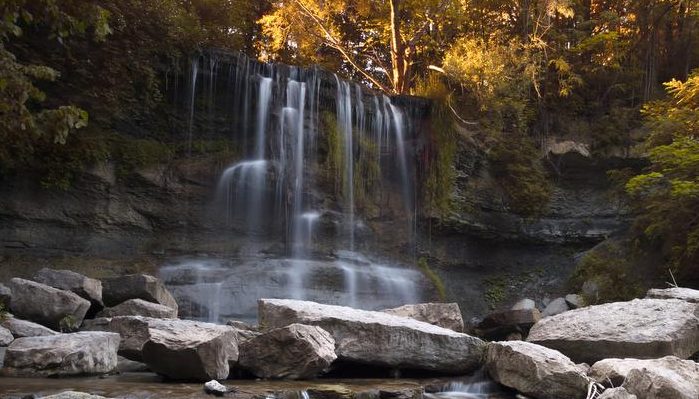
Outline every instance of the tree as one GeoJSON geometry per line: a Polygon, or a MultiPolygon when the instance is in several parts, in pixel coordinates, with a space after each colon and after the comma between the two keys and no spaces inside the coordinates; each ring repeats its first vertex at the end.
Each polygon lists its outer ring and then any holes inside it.
{"type": "Polygon", "coordinates": [[[407,94],[414,83],[416,67],[426,68],[429,63],[426,59],[443,50],[454,31],[452,24],[458,15],[459,2],[444,0],[391,0],[387,2],[374,0],[345,0],[330,2],[321,0],[274,1],[273,12],[260,20],[265,35],[271,39],[264,50],[270,57],[302,64],[319,63],[336,70],[342,70],[351,76],[358,75],[366,82],[386,92],[397,94],[407,94]],[[341,59],[339,63],[333,60],[339,55],[341,59]]]}
{"type": "Polygon", "coordinates": [[[695,70],[685,82],[673,80],[665,84],[669,97],[668,99],[647,104],[644,108],[646,127],[650,132],[648,142],[651,165],[645,172],[630,179],[625,186],[638,213],[634,226],[640,234],[641,239],[657,245],[666,257],[669,266],[683,279],[696,281],[699,274],[699,217],[697,210],[699,206],[699,70],[695,70]]]}

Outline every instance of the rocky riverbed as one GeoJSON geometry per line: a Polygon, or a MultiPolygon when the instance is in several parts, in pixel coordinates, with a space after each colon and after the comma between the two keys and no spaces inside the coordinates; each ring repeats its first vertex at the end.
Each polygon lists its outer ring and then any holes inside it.
{"type": "MultiPolygon", "coordinates": [[[[575,295],[552,301],[541,314],[530,300],[522,300],[510,311],[494,313],[475,326],[464,324],[458,305],[437,303],[410,305],[378,312],[292,299],[259,299],[257,326],[233,320],[221,325],[177,318],[179,306],[175,298],[158,278],[142,274],[95,280],[71,271],[44,269],[30,279],[15,278],[0,288],[0,299],[10,313],[4,313],[0,326],[0,353],[3,357],[0,381],[0,397],[45,397],[72,390],[112,398],[176,398],[205,397],[206,391],[234,398],[327,399],[344,398],[389,399],[507,398],[524,397],[539,399],[695,399],[699,398],[699,307],[697,291],[678,288],[650,291],[647,298],[587,307],[575,295]],[[510,332],[498,341],[488,341],[496,332],[501,335],[510,332]]],[[[89,398],[69,392],[56,398],[89,398]]]]}

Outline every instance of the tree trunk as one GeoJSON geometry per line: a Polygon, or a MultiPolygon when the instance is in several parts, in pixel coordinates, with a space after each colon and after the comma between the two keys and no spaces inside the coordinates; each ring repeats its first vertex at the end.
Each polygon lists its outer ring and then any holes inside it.
{"type": "Polygon", "coordinates": [[[400,18],[399,14],[400,8],[400,0],[389,0],[390,8],[391,38],[392,83],[395,94],[403,94],[407,91],[406,78],[406,73],[405,45],[401,33],[400,18]]]}

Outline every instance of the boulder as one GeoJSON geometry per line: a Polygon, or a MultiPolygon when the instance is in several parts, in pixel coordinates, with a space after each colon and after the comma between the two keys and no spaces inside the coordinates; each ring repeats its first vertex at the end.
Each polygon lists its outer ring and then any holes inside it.
{"type": "Polygon", "coordinates": [[[565,296],[565,300],[570,309],[575,309],[580,308],[585,306],[585,302],[584,298],[580,295],[574,294],[569,294],[565,296]]]}
{"type": "Polygon", "coordinates": [[[78,273],[68,270],[58,270],[47,268],[43,268],[35,274],[33,280],[35,281],[55,288],[72,292],[91,302],[91,307],[88,313],[90,317],[103,308],[102,295],[102,284],[100,280],[90,278],[78,273]]]}
{"type": "Polygon", "coordinates": [[[699,398],[699,364],[690,360],[683,360],[673,356],[668,356],[658,359],[605,359],[594,364],[589,371],[589,376],[601,384],[617,386],[622,384],[630,392],[641,398],[699,398]],[[634,371],[639,373],[632,378],[634,371]]]}
{"type": "Polygon", "coordinates": [[[0,325],[10,331],[15,338],[31,337],[38,336],[43,336],[58,335],[59,333],[55,331],[36,323],[11,317],[9,317],[2,321],[0,325]]]}
{"type": "Polygon", "coordinates": [[[146,372],[150,370],[147,365],[143,363],[127,359],[121,356],[118,356],[117,370],[119,373],[134,372],[146,372]]]}
{"type": "Polygon", "coordinates": [[[476,327],[476,331],[479,335],[491,340],[504,340],[516,333],[520,338],[526,335],[532,326],[541,319],[541,314],[537,308],[530,308],[532,309],[509,310],[491,313],[486,316],[476,327]]]}
{"type": "Polygon", "coordinates": [[[178,306],[174,298],[160,280],[153,276],[142,274],[133,274],[103,280],[103,299],[106,306],[115,306],[130,299],[139,299],[164,305],[173,309],[177,310],[178,306]]]}
{"type": "Polygon", "coordinates": [[[542,317],[547,317],[552,316],[566,312],[570,309],[567,302],[564,298],[557,298],[548,304],[542,313],[542,317]]]}
{"type": "Polygon", "coordinates": [[[11,301],[12,293],[10,288],[3,284],[0,284],[0,305],[4,306],[5,309],[8,309],[10,305],[11,301]]]}
{"type": "Polygon", "coordinates": [[[143,345],[142,351],[143,361],[153,371],[170,379],[177,380],[208,381],[214,379],[224,379],[228,377],[229,371],[229,363],[235,363],[238,359],[238,341],[237,332],[233,327],[185,320],[168,320],[148,319],[146,323],[148,339],[143,345]]]}
{"type": "Polygon", "coordinates": [[[527,340],[553,349],[558,350],[577,362],[593,363],[606,358],[655,358],[671,355],[686,359],[699,350],[699,305],[679,300],[638,299],[628,302],[620,302],[581,308],[543,319],[532,328],[527,340]]]}
{"type": "Polygon", "coordinates": [[[406,317],[456,331],[459,332],[464,332],[464,323],[460,309],[457,303],[426,303],[420,304],[405,305],[397,308],[383,310],[382,312],[398,316],[406,317]]]}
{"type": "Polygon", "coordinates": [[[91,305],[89,301],[72,292],[54,288],[47,285],[19,278],[14,278],[9,281],[13,296],[10,309],[15,316],[33,321],[55,330],[71,330],[80,326],[82,321],[91,305]]]}
{"type": "Polygon", "coordinates": [[[4,327],[0,327],[0,347],[8,346],[11,342],[15,339],[11,331],[4,327]]]}
{"type": "Polygon", "coordinates": [[[261,334],[257,326],[253,326],[241,321],[233,320],[229,320],[226,324],[233,327],[237,330],[239,338],[239,342],[241,343],[260,335],[261,334]]]}
{"type": "Polygon", "coordinates": [[[508,342],[493,342],[488,345],[485,367],[488,373],[496,382],[516,390],[526,395],[540,399],[585,399],[590,380],[585,374],[585,368],[577,365],[564,355],[559,352],[537,345],[521,341],[510,341],[508,342]]]}
{"type": "Polygon", "coordinates": [[[260,378],[285,379],[306,379],[315,377],[328,369],[331,364],[337,357],[335,353],[335,341],[328,332],[319,327],[300,324],[292,324],[284,327],[273,329],[241,344],[240,349],[239,364],[260,378]]]}
{"type": "Polygon", "coordinates": [[[99,332],[81,332],[77,333],[48,336],[18,338],[8,347],[3,371],[8,375],[16,376],[37,377],[106,374],[115,370],[117,366],[117,352],[120,338],[118,334],[99,332]]]}
{"type": "Polygon", "coordinates": [[[228,371],[226,363],[225,376],[204,378],[204,371],[218,370],[216,375],[223,375],[223,357],[228,362],[235,363],[238,358],[238,330],[232,327],[194,321],[170,319],[157,319],[138,316],[120,316],[118,317],[94,319],[83,325],[83,331],[107,331],[120,334],[121,338],[118,354],[130,360],[146,363],[152,370],[173,379],[209,380],[213,378],[226,378],[228,371]],[[154,336],[156,337],[151,345],[148,359],[145,354],[145,346],[154,336]],[[163,359],[157,359],[162,353],[163,359]],[[168,364],[168,359],[175,363],[168,364]],[[181,366],[186,363],[188,367],[181,366]]]}
{"type": "Polygon", "coordinates": [[[536,309],[536,303],[534,300],[525,298],[519,301],[515,304],[512,306],[511,310],[527,310],[536,309]]]}
{"type": "Polygon", "coordinates": [[[623,387],[616,387],[618,388],[613,388],[605,390],[597,399],[638,399],[637,396],[630,393],[623,387]]]}
{"type": "Polygon", "coordinates": [[[667,357],[659,360],[666,359],[666,364],[662,367],[652,366],[648,366],[641,368],[633,368],[628,374],[623,386],[627,391],[635,395],[640,399],[694,399],[699,398],[699,364],[692,361],[683,360],[672,357],[667,357]]]}
{"type": "Polygon", "coordinates": [[[4,360],[7,349],[7,347],[0,347],[0,368],[1,370],[4,365],[4,360]]]}
{"type": "Polygon", "coordinates": [[[452,374],[461,374],[470,372],[481,366],[485,343],[477,338],[416,320],[390,315],[385,313],[353,309],[346,307],[320,304],[306,301],[278,299],[260,299],[259,304],[259,323],[266,329],[282,327],[296,323],[314,325],[318,326],[329,332],[335,341],[335,352],[340,360],[384,367],[426,370],[452,374]]]}
{"type": "Polygon", "coordinates": [[[114,307],[104,309],[95,316],[98,318],[109,318],[119,316],[139,316],[156,318],[169,319],[177,318],[177,310],[164,305],[146,301],[141,299],[130,299],[114,307]]]}
{"type": "Polygon", "coordinates": [[[696,290],[687,288],[683,288],[675,287],[677,288],[659,289],[650,289],[647,293],[646,298],[662,299],[678,299],[694,303],[699,303],[699,290],[696,290]]]}

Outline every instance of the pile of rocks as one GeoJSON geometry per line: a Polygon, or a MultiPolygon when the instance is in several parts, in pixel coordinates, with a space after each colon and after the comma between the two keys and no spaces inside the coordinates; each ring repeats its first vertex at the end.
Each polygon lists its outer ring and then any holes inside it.
{"type": "Polygon", "coordinates": [[[699,363],[687,359],[699,351],[699,292],[685,289],[651,290],[645,299],[586,307],[543,318],[532,326],[526,341],[493,342],[488,345],[485,366],[490,376],[498,382],[533,398],[546,399],[565,398],[634,399],[699,399],[699,363]]]}
{"type": "Polygon", "coordinates": [[[105,315],[137,315],[170,318],[177,318],[177,304],[172,296],[157,278],[146,275],[129,275],[100,281],[68,270],[45,269],[38,271],[32,280],[17,278],[10,279],[8,286],[0,285],[0,300],[8,311],[0,321],[0,357],[3,374],[17,376],[57,376],[105,374],[115,372],[118,365],[117,351],[122,341],[121,335],[113,332],[78,331],[90,318],[105,315]]]}

